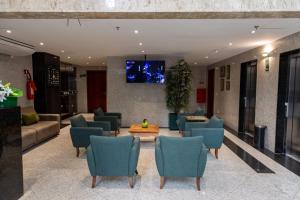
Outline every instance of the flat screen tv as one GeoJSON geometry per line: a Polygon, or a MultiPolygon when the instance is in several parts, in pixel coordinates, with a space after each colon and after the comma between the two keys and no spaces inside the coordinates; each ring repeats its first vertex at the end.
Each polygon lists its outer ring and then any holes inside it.
{"type": "Polygon", "coordinates": [[[126,63],[126,73],[127,83],[160,83],[160,84],[164,83],[165,79],[165,61],[155,60],[144,60],[146,61],[140,60],[127,60],[126,63]]]}

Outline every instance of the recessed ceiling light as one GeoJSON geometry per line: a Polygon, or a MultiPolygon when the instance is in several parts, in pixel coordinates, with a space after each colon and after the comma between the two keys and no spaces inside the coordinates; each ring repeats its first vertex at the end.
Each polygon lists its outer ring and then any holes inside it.
{"type": "Polygon", "coordinates": [[[105,65],[105,62],[101,63],[104,65],[105,65]]]}
{"type": "Polygon", "coordinates": [[[85,63],[88,65],[89,63],[90,62],[85,63]]]}
{"type": "Polygon", "coordinates": [[[13,32],[10,30],[6,30],[6,33],[11,34],[13,32]]]}
{"type": "Polygon", "coordinates": [[[205,59],[208,59],[209,57],[210,56],[205,56],[205,59]]]}
{"type": "Polygon", "coordinates": [[[256,32],[256,30],[252,30],[251,33],[251,34],[255,34],[256,32]]]}
{"type": "Polygon", "coordinates": [[[141,42],[140,41],[139,46],[142,46],[144,44],[141,42]]]}
{"type": "Polygon", "coordinates": [[[138,30],[134,30],[134,33],[137,34],[140,32],[138,30]]]}
{"type": "Polygon", "coordinates": [[[199,63],[195,62],[193,63],[196,65],[199,63]]]}
{"type": "Polygon", "coordinates": [[[234,44],[231,42],[230,41],[229,46],[232,46],[234,44]]]}
{"type": "Polygon", "coordinates": [[[140,52],[145,53],[145,51],[143,50],[140,52]]]}
{"type": "Polygon", "coordinates": [[[88,55],[88,59],[91,59],[93,57],[89,56],[88,55]]]}
{"type": "Polygon", "coordinates": [[[42,42],[39,43],[41,47],[42,46],[45,44],[42,42]]]}
{"type": "Polygon", "coordinates": [[[268,53],[263,53],[262,55],[263,57],[267,57],[268,55],[268,53]]]}
{"type": "Polygon", "coordinates": [[[64,53],[66,51],[62,50],[61,49],[61,53],[64,53]]]}
{"type": "Polygon", "coordinates": [[[219,53],[219,50],[215,50],[215,53],[219,53]]]}
{"type": "Polygon", "coordinates": [[[68,56],[67,59],[70,59],[72,57],[68,56]]]}

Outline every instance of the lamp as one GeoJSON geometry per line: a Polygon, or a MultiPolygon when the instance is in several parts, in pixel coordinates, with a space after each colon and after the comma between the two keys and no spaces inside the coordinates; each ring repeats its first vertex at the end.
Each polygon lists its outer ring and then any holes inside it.
{"type": "Polygon", "coordinates": [[[273,48],[271,44],[269,44],[265,46],[262,53],[262,56],[266,58],[264,59],[265,65],[265,71],[268,72],[270,67],[269,56],[270,53],[272,52],[273,48]]]}

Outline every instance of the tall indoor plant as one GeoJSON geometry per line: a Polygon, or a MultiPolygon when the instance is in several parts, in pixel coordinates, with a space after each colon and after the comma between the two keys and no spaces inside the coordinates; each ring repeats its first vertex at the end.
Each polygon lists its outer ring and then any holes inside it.
{"type": "Polygon", "coordinates": [[[191,82],[192,76],[190,67],[187,62],[182,59],[178,61],[176,65],[169,68],[166,72],[166,102],[167,108],[173,112],[175,113],[169,113],[169,126],[171,130],[176,130],[177,126],[176,122],[178,113],[188,105],[191,92],[191,82]]]}
{"type": "Polygon", "coordinates": [[[5,108],[17,106],[17,98],[23,96],[23,94],[22,90],[16,88],[12,88],[10,85],[10,83],[5,84],[4,85],[0,79],[0,108],[5,108]]]}

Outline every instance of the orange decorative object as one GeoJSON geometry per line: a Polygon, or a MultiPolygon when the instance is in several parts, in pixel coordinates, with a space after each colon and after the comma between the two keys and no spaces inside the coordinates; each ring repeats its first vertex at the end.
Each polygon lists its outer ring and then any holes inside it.
{"type": "Polygon", "coordinates": [[[206,103],[206,88],[198,88],[197,91],[197,103],[206,103]]]}

